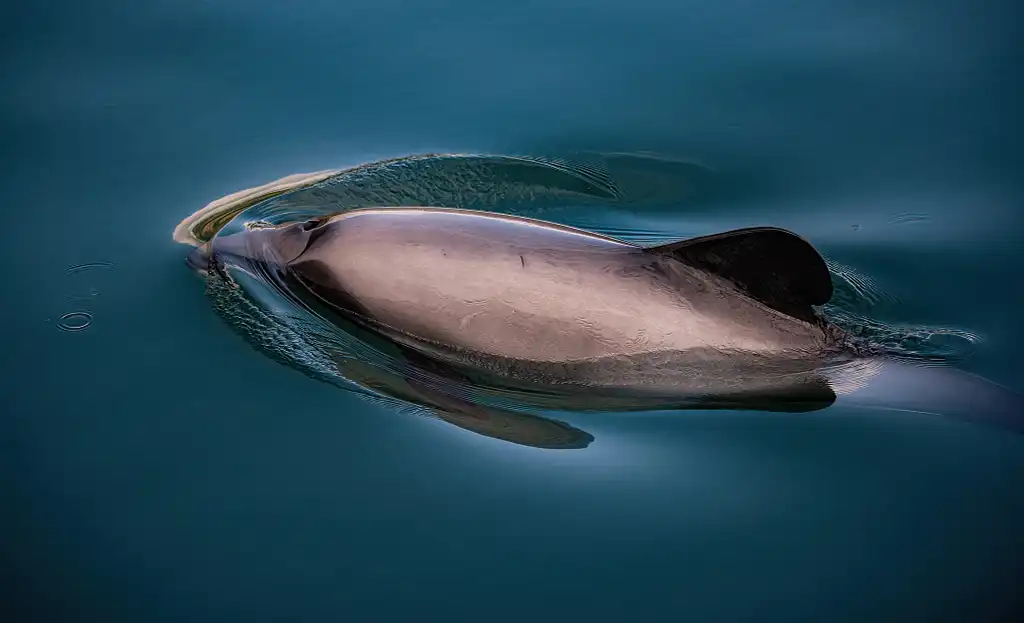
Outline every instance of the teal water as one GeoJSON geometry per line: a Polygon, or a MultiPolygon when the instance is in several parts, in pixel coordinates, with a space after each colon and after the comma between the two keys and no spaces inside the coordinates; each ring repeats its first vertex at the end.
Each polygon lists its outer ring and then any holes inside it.
{"type": "MultiPolygon", "coordinates": [[[[1016,594],[1024,550],[1024,442],[1018,435],[941,417],[832,407],[812,414],[668,412],[579,414],[568,420],[595,438],[584,450],[544,450],[491,438],[361,397],[266,356],[219,317],[171,232],[182,219],[218,197],[292,174],[425,153],[557,156],[584,153],[644,162],[614,174],[633,201],[522,203],[546,218],[659,240],[764,223],[799,231],[876,298],[866,313],[887,326],[948,330],[955,366],[1021,391],[1021,171],[1018,11],[1010,2],[722,2],[717,4],[557,1],[490,6],[464,1],[424,3],[91,3],[12,8],[2,27],[4,263],[7,267],[0,498],[4,620],[577,620],[1010,620],[1020,613],[1016,594]],[[86,311],[87,328],[61,331],[62,315],[86,311]]],[[[350,192],[374,197],[374,183],[350,192]]]]}

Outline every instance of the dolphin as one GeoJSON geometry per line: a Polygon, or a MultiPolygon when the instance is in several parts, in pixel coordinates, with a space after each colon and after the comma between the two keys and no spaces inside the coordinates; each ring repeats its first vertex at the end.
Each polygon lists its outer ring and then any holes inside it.
{"type": "MultiPolygon", "coordinates": [[[[745,228],[648,248],[584,230],[523,217],[453,208],[394,207],[362,209],[217,237],[192,251],[188,262],[198,270],[217,271],[230,264],[249,263],[271,272],[307,303],[340,320],[382,335],[417,362],[444,376],[527,391],[537,388],[569,397],[572,404],[622,404],[641,399],[659,407],[815,411],[835,403],[838,394],[863,393],[867,407],[929,412],[936,396],[914,366],[896,365],[865,349],[824,318],[818,308],[829,301],[834,290],[825,260],[809,242],[793,232],[773,227],[745,228]],[[888,393],[864,391],[884,367],[888,373],[888,393]],[[910,399],[891,402],[894,388],[915,387],[910,399]]],[[[445,418],[459,426],[481,418],[460,398],[414,383],[411,395],[459,416],[445,418]]],[[[979,383],[958,375],[947,384],[968,419],[983,419],[965,396],[984,395],[979,383]]],[[[1004,391],[997,399],[972,403],[992,407],[999,424],[1021,428],[1004,391]]],[[[564,447],[585,447],[591,437],[566,425],[558,431],[573,431],[564,447]]],[[[497,419],[505,423],[516,416],[502,411],[497,419]]],[[[475,426],[486,435],[495,426],[475,426]]]]}

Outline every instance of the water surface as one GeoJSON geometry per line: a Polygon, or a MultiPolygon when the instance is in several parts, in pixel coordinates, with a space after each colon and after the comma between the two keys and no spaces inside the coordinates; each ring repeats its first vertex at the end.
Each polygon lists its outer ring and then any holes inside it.
{"type": "MultiPolygon", "coordinates": [[[[184,217],[219,197],[290,175],[425,153],[555,156],[586,151],[648,159],[615,179],[636,203],[552,201],[538,215],[657,241],[757,224],[787,227],[809,238],[834,264],[878,295],[869,316],[887,326],[948,328],[959,367],[1021,391],[1021,169],[1018,10],[1008,2],[775,2],[771,3],[523,2],[499,8],[459,0],[433,3],[75,3],[15,7],[2,27],[4,264],[7,268],[2,428],[3,599],[16,620],[543,619],[988,620],[1013,617],[1024,548],[1024,447],[1018,436],[941,417],[831,409],[811,415],[703,412],[603,413],[567,421],[595,438],[584,450],[561,451],[511,444],[360,398],[266,356],[223,322],[169,234],[184,217]]],[[[359,196],[374,201],[381,188],[366,187],[359,196]]]]}

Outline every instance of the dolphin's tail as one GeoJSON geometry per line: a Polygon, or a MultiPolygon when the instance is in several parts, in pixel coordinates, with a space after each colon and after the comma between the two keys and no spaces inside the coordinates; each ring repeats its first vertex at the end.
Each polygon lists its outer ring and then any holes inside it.
{"type": "Polygon", "coordinates": [[[968,372],[947,366],[924,365],[917,363],[878,359],[860,369],[870,371],[859,383],[855,381],[844,391],[836,390],[843,395],[839,403],[856,407],[933,414],[1017,432],[1024,433],[1024,395],[1013,389],[968,372]]]}

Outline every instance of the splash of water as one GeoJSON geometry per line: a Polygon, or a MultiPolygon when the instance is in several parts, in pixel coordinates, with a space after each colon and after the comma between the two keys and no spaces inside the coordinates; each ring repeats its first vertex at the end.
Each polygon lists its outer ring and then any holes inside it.
{"type": "Polygon", "coordinates": [[[901,298],[883,289],[874,279],[852,267],[830,260],[826,261],[833,279],[834,291],[833,298],[824,308],[825,316],[848,335],[869,346],[873,350],[893,358],[926,365],[948,365],[969,358],[982,340],[981,334],[966,329],[884,322],[872,316],[879,308],[902,305],[901,298]]]}

